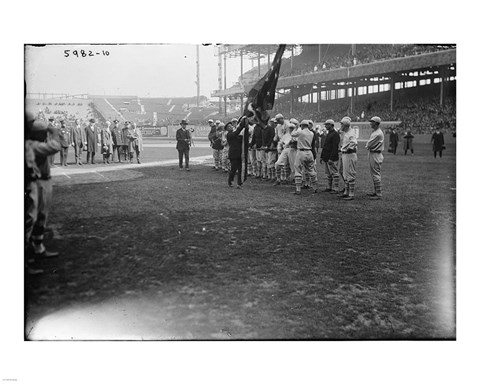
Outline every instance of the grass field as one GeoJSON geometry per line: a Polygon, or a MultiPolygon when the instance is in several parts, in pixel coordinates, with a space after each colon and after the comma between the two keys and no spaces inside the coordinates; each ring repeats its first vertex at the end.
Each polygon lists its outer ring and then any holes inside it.
{"type": "MultiPolygon", "coordinates": [[[[364,195],[372,189],[366,154],[361,150],[357,170],[356,200],[345,202],[330,194],[305,192],[300,196],[291,195],[292,186],[275,186],[252,179],[247,180],[242,190],[227,188],[225,174],[212,171],[209,164],[194,166],[191,172],[182,172],[174,166],[144,168],[104,172],[104,180],[93,182],[89,175],[75,175],[68,181],[61,177],[55,178],[54,203],[49,222],[50,230],[49,248],[62,252],[58,259],[37,262],[47,273],[26,279],[26,333],[33,339],[184,339],[192,340],[287,339],[450,339],[456,338],[455,305],[456,156],[454,146],[449,146],[442,159],[434,159],[429,145],[418,144],[414,156],[386,154],[382,170],[384,199],[372,202],[364,195]]],[[[322,190],[325,183],[323,168],[319,171],[322,190]]]]}

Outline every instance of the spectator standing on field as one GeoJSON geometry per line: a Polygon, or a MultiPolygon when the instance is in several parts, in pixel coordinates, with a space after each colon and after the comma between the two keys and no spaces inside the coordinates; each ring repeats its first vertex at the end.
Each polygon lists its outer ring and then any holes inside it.
{"type": "Polygon", "coordinates": [[[59,141],[61,146],[60,153],[60,160],[61,166],[68,166],[67,162],[68,154],[68,150],[72,142],[71,137],[71,133],[70,128],[68,128],[66,124],[65,119],[62,118],[60,121],[61,127],[60,125],[59,134],[59,141]]]}
{"type": "Polygon", "coordinates": [[[434,158],[438,157],[437,156],[437,151],[439,154],[440,159],[442,156],[442,152],[445,148],[444,136],[442,132],[437,128],[435,132],[433,134],[431,140],[431,142],[433,145],[434,158]]]}
{"type": "Polygon", "coordinates": [[[84,127],[80,126],[80,121],[75,119],[75,125],[72,131],[72,146],[74,147],[75,157],[75,161],[77,165],[83,165],[81,158],[83,150],[87,145],[85,131],[84,127]]]}
{"type": "Polygon", "coordinates": [[[185,158],[185,170],[190,172],[189,163],[189,154],[191,139],[190,132],[187,128],[188,122],[185,120],[181,120],[181,128],[177,130],[176,134],[176,138],[177,142],[176,148],[178,152],[179,160],[179,168],[183,170],[183,158],[185,158]]]}
{"type": "Polygon", "coordinates": [[[399,137],[397,132],[396,131],[393,127],[389,137],[389,152],[394,153],[392,154],[396,155],[396,151],[398,146],[399,137]]]}
{"type": "Polygon", "coordinates": [[[109,158],[113,151],[112,132],[111,134],[110,125],[111,125],[110,121],[106,121],[106,126],[102,129],[101,134],[101,152],[103,156],[104,165],[105,164],[110,164],[109,158]]]}
{"type": "Polygon", "coordinates": [[[414,136],[412,135],[410,130],[407,130],[407,131],[404,137],[403,136],[404,142],[404,155],[406,155],[408,150],[410,149],[412,156],[414,155],[413,140],[414,136]]]}
{"type": "Polygon", "coordinates": [[[86,137],[87,147],[86,145],[87,153],[87,164],[91,160],[91,164],[95,164],[94,158],[98,146],[100,146],[100,143],[98,139],[99,134],[98,129],[95,124],[95,119],[89,119],[89,125],[86,129],[86,137]]]}

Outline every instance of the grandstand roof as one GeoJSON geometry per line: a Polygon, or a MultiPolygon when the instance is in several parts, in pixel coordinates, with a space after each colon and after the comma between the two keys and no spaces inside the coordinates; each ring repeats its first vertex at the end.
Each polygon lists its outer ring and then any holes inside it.
{"type": "MultiPolygon", "coordinates": [[[[447,49],[441,51],[379,61],[359,65],[290,76],[280,77],[277,85],[277,89],[290,88],[309,84],[324,83],[357,79],[367,77],[377,76],[390,73],[412,71],[431,68],[448,65],[456,63],[456,49],[447,49]]],[[[245,84],[243,87],[241,84],[224,90],[218,90],[213,92],[211,97],[220,97],[247,93],[254,84],[245,84]]]]}

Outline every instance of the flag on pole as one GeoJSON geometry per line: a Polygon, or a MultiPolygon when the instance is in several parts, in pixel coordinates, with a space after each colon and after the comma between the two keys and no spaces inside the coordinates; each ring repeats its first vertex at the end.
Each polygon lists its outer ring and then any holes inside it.
{"type": "MultiPolygon", "coordinates": [[[[263,77],[259,79],[249,92],[246,101],[243,114],[248,117],[255,117],[255,122],[263,127],[266,126],[270,117],[267,111],[272,110],[275,99],[275,91],[278,80],[281,63],[281,59],[286,48],[286,44],[280,44],[278,48],[273,61],[270,67],[263,77]]],[[[244,175],[244,179],[247,179],[248,152],[248,129],[246,129],[246,133],[244,136],[244,158],[245,164],[244,175]]]]}

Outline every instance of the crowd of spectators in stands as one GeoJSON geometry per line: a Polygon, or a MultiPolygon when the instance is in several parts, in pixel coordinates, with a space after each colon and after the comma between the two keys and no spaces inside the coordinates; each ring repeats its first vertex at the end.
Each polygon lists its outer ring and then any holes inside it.
{"type": "MultiPolygon", "coordinates": [[[[417,95],[410,92],[394,100],[393,111],[390,110],[390,104],[389,95],[379,95],[359,100],[355,105],[355,113],[351,113],[350,98],[345,98],[323,102],[320,113],[316,103],[295,103],[293,113],[297,115],[301,115],[316,122],[332,119],[338,122],[344,116],[349,116],[354,121],[366,121],[372,115],[382,116],[382,121],[401,121],[399,128],[405,130],[410,130],[415,134],[431,133],[435,129],[440,128],[447,133],[454,133],[456,129],[456,97],[452,95],[446,96],[441,107],[437,96],[417,95]]],[[[288,114],[290,110],[290,103],[286,99],[275,104],[274,113],[281,113],[288,114]]]]}
{"type": "Polygon", "coordinates": [[[293,68],[289,62],[291,59],[285,59],[282,64],[280,75],[286,77],[286,76],[305,75],[305,74],[363,64],[379,61],[433,52],[441,50],[454,48],[449,45],[425,45],[403,44],[367,44],[363,45],[357,45],[355,56],[353,56],[351,50],[342,54],[335,54],[327,51],[320,62],[312,60],[305,62],[300,61],[295,62],[295,57],[293,68]]]}

